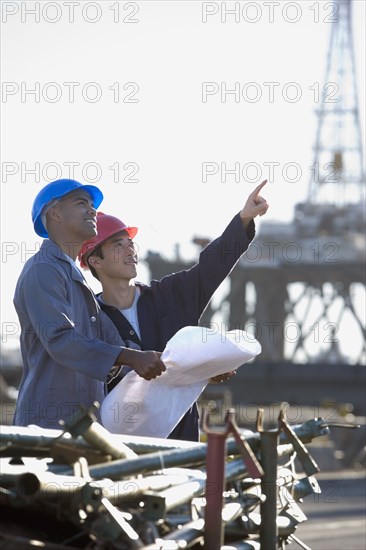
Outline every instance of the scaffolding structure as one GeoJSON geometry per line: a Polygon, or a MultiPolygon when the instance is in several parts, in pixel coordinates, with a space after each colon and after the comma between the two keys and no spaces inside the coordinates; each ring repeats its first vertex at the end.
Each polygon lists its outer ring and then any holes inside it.
{"type": "MultiPolygon", "coordinates": [[[[262,221],[259,234],[231,274],[229,291],[216,308],[209,306],[201,322],[207,324],[218,318],[222,319],[226,329],[239,328],[249,330],[262,343],[262,352],[258,360],[267,363],[291,362],[298,363],[366,364],[366,355],[364,306],[365,300],[365,215],[364,200],[365,176],[351,22],[352,0],[337,0],[337,17],[331,27],[322,100],[316,113],[318,120],[308,197],[306,201],[295,206],[294,220],[289,224],[262,221]]],[[[159,255],[149,254],[146,259],[153,278],[159,278],[167,274],[190,266],[179,261],[166,263],[159,255]]],[[[205,244],[198,239],[197,244],[205,244]]]]}

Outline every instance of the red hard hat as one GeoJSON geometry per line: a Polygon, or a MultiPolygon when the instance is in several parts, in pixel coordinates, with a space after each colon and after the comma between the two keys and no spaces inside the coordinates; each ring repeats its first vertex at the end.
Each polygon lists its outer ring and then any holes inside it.
{"type": "Polygon", "coordinates": [[[81,267],[85,269],[90,269],[87,263],[87,259],[98,246],[114,235],[122,231],[126,231],[131,239],[133,239],[137,233],[138,229],[137,227],[130,227],[116,217],[99,212],[97,214],[97,235],[94,237],[84,242],[78,256],[81,267]]]}

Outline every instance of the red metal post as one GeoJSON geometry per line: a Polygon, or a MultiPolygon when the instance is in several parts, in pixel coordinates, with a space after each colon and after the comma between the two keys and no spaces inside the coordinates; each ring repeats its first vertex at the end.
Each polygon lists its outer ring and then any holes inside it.
{"type": "Polygon", "coordinates": [[[226,432],[218,432],[208,431],[208,442],[206,464],[206,470],[207,474],[206,483],[206,493],[205,522],[204,546],[205,550],[220,550],[223,543],[222,507],[223,501],[224,475],[226,452],[226,432]]]}
{"type": "Polygon", "coordinates": [[[224,533],[222,517],[223,493],[225,486],[226,439],[229,434],[233,434],[237,442],[249,471],[254,477],[262,477],[263,471],[254,454],[247,443],[241,437],[239,429],[235,422],[235,411],[232,409],[227,411],[225,420],[226,424],[225,430],[213,430],[208,427],[208,414],[203,410],[202,428],[207,435],[208,439],[206,462],[206,492],[205,525],[204,546],[205,550],[220,550],[223,543],[224,533]]]}

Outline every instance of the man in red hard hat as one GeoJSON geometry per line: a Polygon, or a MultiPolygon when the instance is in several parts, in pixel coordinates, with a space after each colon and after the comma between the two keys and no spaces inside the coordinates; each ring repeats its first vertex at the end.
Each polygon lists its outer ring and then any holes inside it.
{"type": "Polygon", "coordinates": [[[107,381],[117,374],[122,365],[127,365],[148,381],[160,375],[165,369],[158,352],[127,349],[114,325],[102,311],[75,260],[84,241],[96,235],[96,210],[103,199],[103,193],[96,187],[82,184],[74,180],[62,179],[46,185],[37,195],[32,208],[32,219],[36,233],[45,238],[39,251],[26,262],[16,286],[14,302],[21,326],[20,342],[23,361],[23,374],[19,390],[13,424],[26,426],[32,423],[47,428],[59,428],[59,420],[70,421],[80,405],[90,405],[95,401],[103,402],[107,381]]]}
{"type": "MultiPolygon", "coordinates": [[[[152,349],[162,352],[167,343],[178,330],[186,326],[196,326],[202,314],[213,294],[247,248],[255,233],[254,217],[265,214],[268,208],[267,202],[260,195],[260,191],[267,181],[264,181],[250,194],[242,210],[234,217],[221,236],[209,244],[201,253],[198,263],[190,269],[169,275],[158,281],[152,280],[149,286],[135,281],[138,260],[134,240],[138,228],[129,226],[116,217],[104,214],[99,212],[97,216],[97,235],[88,240],[84,243],[78,256],[82,267],[90,269],[92,273],[101,283],[103,291],[98,297],[100,305],[114,323],[126,344],[135,349],[152,349]]],[[[198,441],[199,437],[198,414],[195,403],[170,434],[170,438],[198,441]]],[[[219,381],[229,378],[232,373],[218,377],[219,381]]],[[[122,372],[129,371],[125,367],[122,372]]]]}

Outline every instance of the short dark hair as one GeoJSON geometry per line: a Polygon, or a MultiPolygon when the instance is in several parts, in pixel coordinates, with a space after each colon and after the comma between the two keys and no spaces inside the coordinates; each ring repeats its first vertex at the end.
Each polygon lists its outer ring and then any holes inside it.
{"type": "Polygon", "coordinates": [[[100,280],[98,276],[97,272],[92,266],[89,261],[90,256],[96,256],[102,259],[104,259],[104,256],[102,250],[102,245],[99,245],[90,253],[86,260],[86,262],[93,276],[98,280],[100,280]]]}

